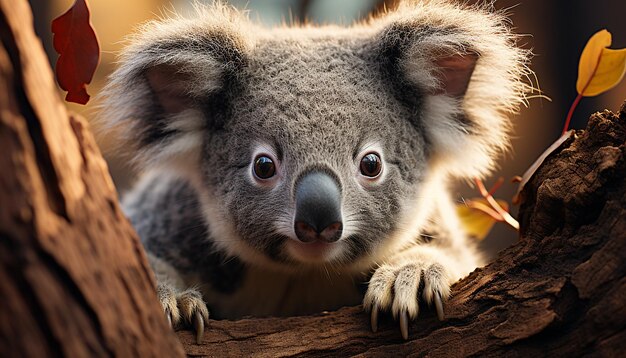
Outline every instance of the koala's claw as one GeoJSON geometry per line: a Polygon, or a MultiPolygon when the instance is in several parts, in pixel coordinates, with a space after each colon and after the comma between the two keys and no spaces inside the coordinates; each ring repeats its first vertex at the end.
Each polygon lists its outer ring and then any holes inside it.
{"type": "Polygon", "coordinates": [[[204,332],[204,321],[200,312],[196,312],[194,318],[194,328],[196,332],[196,342],[197,344],[201,344],[204,332]]]}
{"type": "Polygon", "coordinates": [[[196,340],[197,344],[201,344],[203,336],[205,325],[208,321],[209,316],[209,312],[202,298],[200,292],[195,289],[190,289],[180,292],[167,285],[159,285],[157,289],[158,295],[169,325],[173,328],[184,327],[193,327],[196,334],[196,340]]]}
{"type": "Polygon", "coordinates": [[[401,334],[404,340],[408,340],[408,312],[405,310],[399,314],[399,318],[400,328],[401,334]]]}
{"type": "Polygon", "coordinates": [[[441,297],[441,293],[437,292],[434,296],[434,301],[438,318],[442,322],[445,318],[443,308],[442,298],[441,297]]]}
{"type": "Polygon", "coordinates": [[[378,329],[378,305],[375,303],[372,308],[371,315],[371,327],[373,332],[376,333],[378,329]]]}
{"type": "Polygon", "coordinates": [[[171,312],[167,309],[166,308],[165,313],[170,329],[173,329],[172,318],[171,312]]]}
{"type": "Polygon", "coordinates": [[[370,321],[373,333],[377,331],[380,311],[390,311],[399,322],[401,335],[406,340],[409,335],[409,322],[417,318],[419,311],[419,300],[429,304],[434,304],[439,320],[444,320],[443,303],[449,294],[450,281],[445,267],[437,263],[407,263],[398,265],[388,264],[383,265],[377,269],[370,280],[363,304],[366,311],[370,311],[370,321]]]}

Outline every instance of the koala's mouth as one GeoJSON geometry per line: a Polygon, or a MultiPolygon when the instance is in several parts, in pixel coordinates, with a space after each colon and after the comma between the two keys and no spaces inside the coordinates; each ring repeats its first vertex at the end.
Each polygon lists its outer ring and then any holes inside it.
{"type": "Polygon", "coordinates": [[[290,256],[301,262],[312,263],[320,263],[332,261],[334,259],[339,255],[342,250],[341,241],[337,242],[333,242],[315,241],[306,243],[296,240],[288,240],[286,244],[286,249],[290,256]]]}

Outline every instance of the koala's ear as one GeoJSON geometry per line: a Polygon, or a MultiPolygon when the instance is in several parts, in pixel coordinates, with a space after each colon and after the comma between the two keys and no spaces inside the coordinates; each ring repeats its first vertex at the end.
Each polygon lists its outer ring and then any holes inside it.
{"type": "MultiPolygon", "coordinates": [[[[148,65],[142,74],[159,109],[163,115],[174,115],[190,109],[200,110],[209,103],[211,99],[217,97],[236,81],[237,73],[243,65],[243,55],[228,58],[223,54],[236,52],[235,44],[224,43],[218,38],[207,38],[204,44],[189,44],[194,50],[182,47],[175,50],[171,53],[164,51],[160,53],[155,64],[148,65]],[[205,46],[205,51],[200,50],[197,46],[205,46]],[[158,61],[163,57],[167,58],[165,62],[158,61]]],[[[222,125],[214,115],[206,118],[206,125],[218,126],[222,125]]]]}
{"type": "Polygon", "coordinates": [[[435,0],[419,2],[407,2],[395,11],[380,19],[376,25],[381,26],[376,37],[379,61],[384,79],[390,82],[393,92],[403,105],[409,106],[410,120],[424,135],[429,146],[428,150],[436,167],[440,167],[448,174],[459,177],[483,176],[493,169],[496,156],[506,150],[509,144],[510,115],[516,112],[525,99],[525,94],[529,87],[522,81],[531,72],[527,67],[529,52],[516,47],[516,37],[510,33],[508,20],[500,13],[492,11],[488,4],[471,6],[435,0]]]}
{"type": "MultiPolygon", "coordinates": [[[[193,82],[193,78],[192,74],[183,72],[175,66],[162,64],[150,68],[145,71],[145,76],[148,84],[158,104],[163,110],[164,114],[176,114],[188,109],[193,108],[196,104],[189,88],[193,82]]],[[[214,79],[219,80],[219,76],[214,79]]]]}
{"type": "Polygon", "coordinates": [[[448,32],[444,35],[439,35],[417,28],[402,26],[392,26],[385,35],[392,40],[386,45],[395,49],[391,50],[387,48],[387,52],[394,54],[396,57],[393,69],[398,71],[395,77],[400,77],[400,81],[408,80],[418,90],[425,95],[443,95],[455,98],[462,99],[466,93],[477,63],[481,57],[477,49],[474,49],[470,43],[465,43],[463,38],[453,39],[453,33],[448,32]]]}
{"type": "Polygon", "coordinates": [[[113,128],[125,152],[132,152],[136,164],[142,167],[178,163],[191,162],[196,159],[206,131],[214,130],[222,126],[228,117],[229,103],[234,93],[233,89],[247,62],[247,44],[239,33],[241,17],[237,12],[216,3],[213,7],[199,8],[200,19],[192,20],[180,18],[150,23],[131,39],[131,43],[122,53],[118,68],[112,75],[102,95],[103,99],[99,117],[100,124],[110,132],[113,128]]]}
{"type": "Polygon", "coordinates": [[[434,74],[438,84],[432,94],[440,94],[460,98],[464,96],[468,86],[478,58],[478,55],[474,53],[468,53],[464,54],[456,54],[439,57],[434,60],[435,69],[434,74]]]}

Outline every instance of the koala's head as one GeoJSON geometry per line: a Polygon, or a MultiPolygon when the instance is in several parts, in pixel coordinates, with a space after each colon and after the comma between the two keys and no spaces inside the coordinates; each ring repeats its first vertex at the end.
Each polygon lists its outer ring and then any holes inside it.
{"type": "Polygon", "coordinates": [[[285,27],[268,30],[250,23],[242,14],[220,4],[199,8],[195,19],[176,18],[148,24],[132,38],[106,91],[103,119],[124,129],[118,132],[144,168],[167,167],[189,177],[201,193],[201,201],[214,241],[226,251],[246,258],[288,265],[314,265],[322,263],[350,265],[376,255],[415,232],[421,213],[433,200],[432,184],[451,176],[465,178],[484,175],[493,167],[494,157],[508,145],[508,115],[516,110],[523,99],[526,53],[516,47],[504,17],[481,8],[468,8],[435,1],[405,4],[395,11],[352,27],[285,27]]]}

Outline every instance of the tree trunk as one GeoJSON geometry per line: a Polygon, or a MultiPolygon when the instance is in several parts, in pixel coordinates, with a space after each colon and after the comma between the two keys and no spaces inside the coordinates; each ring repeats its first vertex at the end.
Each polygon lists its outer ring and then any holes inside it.
{"type": "Polygon", "coordinates": [[[167,325],[155,294],[155,285],[137,235],[121,212],[113,185],[104,162],[84,120],[68,114],[58,97],[51,71],[39,40],[35,37],[32,27],[32,15],[26,0],[0,0],[0,316],[0,356],[85,356],[183,356],[183,350],[167,325]]]}
{"type": "MultiPolygon", "coordinates": [[[[197,346],[191,333],[182,331],[177,334],[189,356],[282,356],[409,355],[416,356],[589,355],[610,356],[622,354],[626,348],[626,162],[626,103],[618,116],[607,111],[592,116],[587,130],[576,133],[548,157],[523,190],[520,212],[521,236],[517,244],[501,253],[497,260],[454,285],[444,322],[438,322],[431,311],[424,310],[410,328],[409,341],[402,341],[396,321],[381,316],[378,333],[371,333],[367,316],[360,307],[347,307],[334,312],[304,317],[210,321],[202,344],[197,346]]],[[[105,164],[84,121],[68,114],[58,97],[43,51],[31,28],[32,19],[25,0],[0,0],[0,219],[0,356],[181,356],[183,352],[164,319],[154,293],[154,284],[138,238],[121,212],[105,164]]]]}

